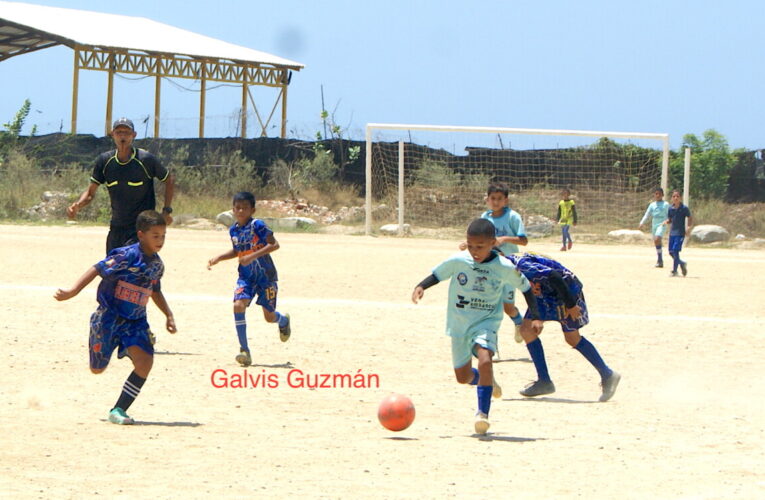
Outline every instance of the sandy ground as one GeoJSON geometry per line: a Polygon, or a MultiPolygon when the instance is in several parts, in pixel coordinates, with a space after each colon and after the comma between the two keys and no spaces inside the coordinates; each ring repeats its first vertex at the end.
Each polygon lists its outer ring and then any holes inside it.
{"type": "Polygon", "coordinates": [[[293,336],[286,345],[255,308],[247,315],[254,365],[245,371],[234,363],[237,347],[230,302],[236,270],[232,260],[207,271],[206,259],[229,248],[226,232],[170,229],[162,256],[167,267],[163,285],[180,330],[175,336],[163,331],[163,315],[150,304],[150,321],[159,338],[153,372],[130,411],[138,424],[128,428],[107,423],[106,417],[131,369],[130,361],[114,359],[104,375],[92,375],[87,368],[87,324],[95,303],[96,281],[74,299],[59,304],[52,297],[56,287],[68,287],[101,256],[106,228],[73,226],[61,227],[0,226],[0,437],[0,497],[79,498],[323,497],[332,498],[400,497],[765,498],[765,252],[691,248],[685,250],[690,276],[670,280],[667,269],[654,269],[652,247],[575,245],[573,252],[559,253],[554,243],[532,245],[528,248],[550,253],[577,272],[584,282],[592,323],[582,332],[624,378],[612,402],[598,404],[599,376],[579,353],[568,348],[557,325],[548,324],[542,337],[557,392],[549,397],[525,399],[516,392],[535,377],[526,348],[514,342],[508,321],[500,334],[501,361],[493,366],[506,394],[492,405],[490,435],[473,436],[474,390],[453,381],[448,338],[443,333],[447,284],[429,289],[420,305],[410,304],[411,289],[457,247],[452,241],[277,233],[282,247],[274,256],[281,277],[279,309],[293,316],[293,336]],[[417,419],[408,430],[395,434],[382,428],[376,418],[377,403],[391,391],[410,395],[417,409],[417,419]],[[319,374],[377,375],[380,387],[297,389],[294,369],[311,376],[319,374]],[[230,381],[245,373],[277,387],[219,388],[224,371],[230,381]]]}

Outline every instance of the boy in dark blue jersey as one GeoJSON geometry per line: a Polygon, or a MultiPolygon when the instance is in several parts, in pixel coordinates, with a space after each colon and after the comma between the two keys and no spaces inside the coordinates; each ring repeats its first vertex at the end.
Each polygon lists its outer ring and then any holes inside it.
{"type": "MultiPolygon", "coordinates": [[[[522,255],[506,256],[528,280],[536,300],[539,316],[542,321],[555,321],[560,323],[567,343],[582,354],[598,371],[601,377],[602,393],[599,400],[603,402],[608,401],[614,394],[621,375],[607,367],[594,345],[579,333],[579,329],[589,323],[582,282],[572,272],[555,260],[541,255],[527,253],[522,255]]],[[[555,387],[549,375],[542,345],[536,328],[532,328],[528,310],[521,329],[522,335],[535,366],[538,379],[519,392],[524,396],[531,397],[554,393],[555,387]]]]}
{"type": "Polygon", "coordinates": [[[253,298],[257,297],[256,303],[261,306],[266,322],[278,324],[281,342],[285,342],[289,339],[291,331],[289,314],[283,315],[276,310],[278,287],[278,278],[276,269],[270,254],[279,248],[279,244],[266,224],[262,220],[251,217],[255,211],[255,196],[248,192],[240,192],[233,197],[233,213],[236,221],[229,229],[233,249],[208,260],[208,269],[221,261],[238,257],[239,263],[238,270],[239,274],[234,295],[234,313],[235,325],[240,345],[240,351],[235,360],[243,366],[249,366],[252,362],[251,356],[247,341],[245,313],[253,298]]]}
{"type": "Polygon", "coordinates": [[[678,265],[681,269],[683,277],[687,275],[687,262],[680,259],[680,254],[685,237],[689,235],[693,224],[693,220],[689,208],[682,203],[682,196],[678,190],[673,190],[671,196],[671,205],[668,210],[667,219],[665,223],[670,225],[670,232],[668,249],[669,253],[673,258],[673,269],[669,277],[674,277],[678,276],[678,265]],[[687,219],[687,228],[686,225],[686,217],[687,219]]]}
{"type": "Polygon", "coordinates": [[[99,275],[102,279],[97,291],[98,309],[91,315],[89,340],[90,368],[93,374],[102,373],[107,367],[114,349],[118,349],[118,358],[129,356],[135,368],[124,384],[121,395],[109,415],[109,421],[118,424],[133,424],[134,420],[125,413],[140,392],[152,367],[154,350],[150,338],[151,334],[146,316],[146,306],[150,298],[166,316],[166,329],[171,333],[177,332],[172,312],[162,292],[160,281],[164,271],[164,265],[158,254],[164,244],[166,232],[166,222],[162,215],[152,210],[139,213],[136,223],[138,243],[114,249],[102,260],[89,269],[70,289],[58,289],[54,296],[56,300],[63,301],[75,296],[99,275]]]}

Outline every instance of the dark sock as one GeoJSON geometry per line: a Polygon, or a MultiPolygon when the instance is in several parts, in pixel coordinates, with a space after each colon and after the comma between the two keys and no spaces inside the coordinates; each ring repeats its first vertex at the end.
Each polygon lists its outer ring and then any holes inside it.
{"type": "Polygon", "coordinates": [[[575,348],[577,350],[597,369],[603,380],[607,378],[612,374],[612,370],[608,367],[593,344],[588,341],[585,337],[582,337],[575,348]]]}
{"type": "Polygon", "coordinates": [[[660,245],[655,246],[658,258],[658,262],[662,262],[663,261],[662,252],[662,246],[660,245]]]}
{"type": "Polygon", "coordinates": [[[548,371],[545,358],[543,347],[540,339],[538,338],[526,345],[536,369],[539,381],[547,382],[551,381],[548,371]]]}
{"type": "Polygon", "coordinates": [[[146,379],[139,376],[133,371],[124,383],[122,392],[115,406],[120,408],[125,411],[127,411],[139,393],[146,380],[146,379]]]}
{"type": "Polygon", "coordinates": [[[478,383],[479,377],[479,373],[477,369],[475,368],[471,368],[473,374],[473,378],[469,384],[472,385],[477,385],[478,383]]]}
{"type": "Polygon", "coordinates": [[[491,399],[493,388],[490,384],[489,386],[477,386],[478,410],[488,416],[491,404],[491,399]]]}
{"type": "Polygon", "coordinates": [[[244,350],[249,352],[247,340],[246,326],[245,313],[234,313],[236,330],[240,345],[240,348],[244,350]]]}

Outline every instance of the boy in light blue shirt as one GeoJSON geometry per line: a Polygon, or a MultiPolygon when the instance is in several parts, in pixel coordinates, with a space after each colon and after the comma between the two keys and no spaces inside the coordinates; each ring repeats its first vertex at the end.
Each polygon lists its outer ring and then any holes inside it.
{"type": "Polygon", "coordinates": [[[501,398],[501,387],[494,381],[491,357],[496,349],[497,334],[503,315],[503,303],[516,287],[523,292],[528,305],[527,315],[532,321],[531,327],[541,331],[542,323],[538,319],[537,305],[528,281],[508,259],[502,258],[494,248],[496,242],[494,225],[484,219],[474,219],[468,227],[466,249],[454,255],[437,266],[430,275],[415,287],[411,299],[415,304],[422,298],[426,289],[450,277],[447,311],[446,333],[452,339],[452,360],[457,383],[477,385],[478,409],[474,426],[476,434],[485,434],[489,427],[488,417],[492,396],[501,398]],[[472,368],[472,357],[478,358],[478,369],[472,368]]]}
{"type": "Polygon", "coordinates": [[[651,218],[652,228],[651,232],[656,250],[658,259],[655,267],[659,268],[663,268],[662,245],[662,239],[665,229],[665,222],[668,217],[669,204],[663,200],[664,192],[661,187],[657,187],[654,191],[654,201],[650,203],[644,215],[639,224],[638,229],[642,229],[642,226],[651,218]]]}
{"type": "MultiPolygon", "coordinates": [[[[525,228],[520,214],[509,207],[509,188],[503,183],[496,182],[489,185],[487,191],[486,202],[489,209],[482,214],[481,218],[489,220],[494,225],[499,249],[504,255],[508,255],[519,252],[518,244],[524,246],[528,244],[528,239],[525,232],[525,228]]],[[[511,294],[510,301],[504,304],[504,311],[511,319],[515,326],[515,341],[520,344],[523,340],[520,333],[520,326],[522,322],[522,316],[515,306],[511,294]]],[[[500,355],[496,350],[497,358],[500,355]]]]}

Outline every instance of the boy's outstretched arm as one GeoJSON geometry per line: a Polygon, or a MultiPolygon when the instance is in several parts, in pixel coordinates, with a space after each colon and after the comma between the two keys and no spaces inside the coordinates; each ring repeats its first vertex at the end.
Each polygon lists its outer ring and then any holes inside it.
{"type": "Polygon", "coordinates": [[[172,312],[161,290],[154,290],[151,297],[153,301],[166,317],[166,327],[167,331],[174,334],[177,330],[172,312]]]}
{"type": "Polygon", "coordinates": [[[422,298],[424,294],[424,290],[438,283],[440,281],[435,277],[436,276],[432,274],[426,278],[419,283],[415,288],[412,294],[412,301],[416,304],[422,298]]]}
{"type": "Polygon", "coordinates": [[[95,265],[87,270],[70,289],[58,289],[54,295],[54,298],[59,301],[67,300],[75,296],[99,275],[95,265]]]}
{"type": "Polygon", "coordinates": [[[213,266],[223,260],[228,260],[236,257],[237,255],[233,248],[228,251],[224,253],[209,259],[207,266],[208,270],[213,266]]]}

